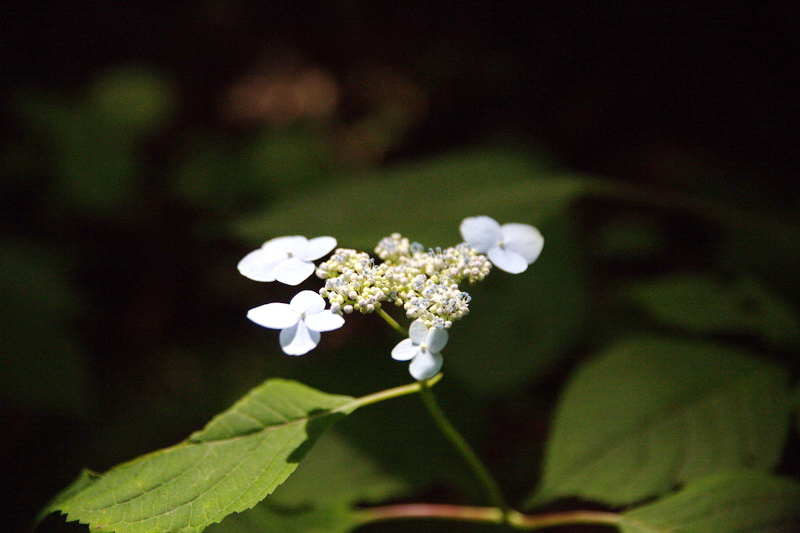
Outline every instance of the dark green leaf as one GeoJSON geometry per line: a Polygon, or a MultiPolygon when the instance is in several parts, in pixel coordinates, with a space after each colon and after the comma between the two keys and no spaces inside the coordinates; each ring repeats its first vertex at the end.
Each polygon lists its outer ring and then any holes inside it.
{"type": "Polygon", "coordinates": [[[759,334],[768,341],[780,345],[796,345],[800,336],[800,320],[790,306],[779,297],[761,285],[753,281],[724,282],[700,275],[673,275],[666,277],[633,285],[624,292],[626,297],[646,310],[655,320],[671,326],[704,333],[730,333],[741,332],[759,334]]]}
{"type": "Polygon", "coordinates": [[[576,496],[617,505],[630,504],[664,492],[679,483],[692,481],[717,472],[740,468],[771,469],[779,459],[788,430],[789,394],[786,374],[781,370],[738,351],[712,344],[677,340],[642,338],[619,343],[579,369],[569,383],[558,408],[545,458],[544,477],[540,489],[528,503],[537,503],[554,497],[576,496]]]}
{"type": "Polygon", "coordinates": [[[284,508],[270,502],[265,502],[246,512],[231,515],[221,524],[212,525],[206,532],[211,533],[348,533],[360,524],[360,517],[346,505],[330,506],[310,508],[284,508]]]}
{"type": "Polygon", "coordinates": [[[102,118],[103,122],[114,129],[120,135],[135,135],[145,133],[161,125],[175,113],[175,96],[173,88],[161,75],[149,68],[138,66],[122,66],[103,72],[94,83],[90,90],[89,107],[102,118]]]}
{"type": "Polygon", "coordinates": [[[454,327],[450,341],[445,351],[445,371],[454,376],[474,390],[490,395],[506,395],[515,393],[538,374],[549,369],[558,358],[576,342],[586,314],[586,295],[581,258],[565,212],[563,216],[545,222],[540,228],[547,240],[541,257],[522,275],[510,275],[496,268],[485,282],[465,288],[473,297],[470,314],[465,320],[454,327]]]}
{"type": "Polygon", "coordinates": [[[706,533],[762,532],[786,533],[800,530],[800,483],[794,480],[772,476],[766,473],[742,471],[716,475],[693,483],[676,493],[653,503],[624,513],[620,525],[622,533],[650,533],[666,531],[706,533]]]}
{"type": "Polygon", "coordinates": [[[0,270],[3,274],[0,284],[0,328],[0,374],[4,375],[0,389],[0,397],[16,406],[77,411],[88,403],[88,379],[84,357],[72,324],[80,309],[79,298],[65,273],[68,266],[64,260],[50,250],[20,242],[7,241],[0,243],[0,270]]]}

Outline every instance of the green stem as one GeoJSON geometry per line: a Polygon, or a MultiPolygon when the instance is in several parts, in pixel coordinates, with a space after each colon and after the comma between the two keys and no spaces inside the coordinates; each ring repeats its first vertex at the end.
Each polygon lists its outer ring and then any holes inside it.
{"type": "Polygon", "coordinates": [[[422,400],[438,427],[445,437],[461,455],[478,480],[484,488],[488,499],[500,514],[502,523],[508,521],[508,513],[510,508],[506,501],[498,484],[489,471],[469,444],[451,423],[438,403],[430,387],[432,380],[421,381],[420,394],[422,400]]]}
{"type": "Polygon", "coordinates": [[[404,337],[408,335],[407,329],[403,328],[400,324],[381,308],[376,311],[389,325],[404,337]]]}
{"type": "Polygon", "coordinates": [[[358,511],[363,523],[400,519],[438,519],[471,522],[499,524],[505,523],[515,529],[522,530],[536,530],[551,527],[573,525],[601,525],[618,526],[624,518],[617,513],[585,510],[554,512],[540,515],[525,515],[514,510],[506,512],[496,507],[480,507],[438,504],[417,503],[419,504],[400,504],[375,507],[358,511]]]}
{"type": "MultiPolygon", "coordinates": [[[[436,424],[445,437],[460,454],[483,487],[490,502],[497,507],[496,511],[500,514],[500,523],[508,522],[508,513],[510,508],[507,503],[498,484],[489,471],[469,444],[452,424],[438,403],[431,389],[431,385],[435,384],[443,376],[439,374],[430,379],[418,382],[419,386],[418,390],[425,405],[436,424]]],[[[380,307],[377,312],[388,324],[402,335],[407,336],[406,330],[380,307]]]]}
{"type": "Polygon", "coordinates": [[[439,374],[428,380],[424,386],[422,382],[416,382],[384,390],[354,399],[333,411],[347,411],[354,410],[358,408],[394,398],[419,392],[426,386],[428,387],[437,383],[441,380],[443,374],[439,374]]]}

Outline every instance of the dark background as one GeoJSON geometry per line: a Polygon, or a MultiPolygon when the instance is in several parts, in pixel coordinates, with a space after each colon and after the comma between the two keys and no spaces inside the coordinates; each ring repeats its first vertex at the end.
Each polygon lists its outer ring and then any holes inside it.
{"type": "MultiPolygon", "coordinates": [[[[237,276],[235,262],[256,244],[229,230],[239,219],[303,197],[306,185],[330,183],[408,162],[492,146],[523,153],[547,167],[600,175],[638,190],[667,190],[783,223],[797,224],[797,58],[800,51],[800,4],[791,1],[734,6],[729,3],[627,2],[610,5],[491,2],[384,3],[359,1],[262,3],[230,0],[198,2],[18,3],[4,9],[0,24],[3,159],[0,218],[3,271],[3,403],[0,412],[4,520],[9,531],[24,530],[34,513],[85,466],[98,470],[182,438],[243,392],[270,375],[293,375],[334,393],[370,392],[366,383],[314,369],[320,358],[284,359],[268,334],[243,320],[248,307],[290,296],[292,291],[255,284],[237,276]]],[[[735,271],[719,251],[723,231],[674,214],[652,214],[649,208],[600,200],[582,202],[574,213],[589,266],[586,274],[590,309],[618,309],[606,297],[622,279],[665,272],[709,270],[724,277],[735,271]],[[668,243],[651,256],[635,245],[631,253],[604,255],[593,240],[609,219],[642,221],[668,243]]],[[[586,320],[578,338],[515,403],[545,398],[524,435],[542,440],[555,393],[574,362],[597,347],[599,323],[586,320]]],[[[794,258],[786,257],[782,267],[754,266],[750,272],[796,308],[800,289],[794,258]]],[[[522,496],[531,483],[515,480],[506,458],[519,451],[521,436],[514,433],[483,448],[515,496],[522,496]]],[[[373,333],[378,323],[368,316],[350,334],[335,334],[323,354],[366,339],[390,350],[394,337],[373,333]]],[[[514,418],[494,400],[482,408],[488,417],[514,418]]],[[[793,350],[766,348],[772,358],[794,365],[793,350]]],[[[620,313],[616,325],[636,330],[642,317],[620,313]]],[[[725,335],[727,342],[763,349],[749,336],[725,335]]],[[[392,372],[383,387],[407,380],[401,367],[392,372]]],[[[453,489],[433,487],[430,498],[448,499],[453,489]]],[[[787,458],[782,469],[791,473],[799,466],[787,458]]]]}

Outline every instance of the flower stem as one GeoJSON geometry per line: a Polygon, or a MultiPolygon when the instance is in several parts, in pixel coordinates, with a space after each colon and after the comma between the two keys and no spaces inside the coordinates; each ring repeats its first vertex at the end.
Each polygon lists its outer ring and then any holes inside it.
{"type": "MultiPolygon", "coordinates": [[[[347,411],[354,410],[358,408],[394,398],[415,393],[423,389],[423,382],[418,381],[413,383],[384,390],[364,396],[359,397],[337,409],[339,411],[347,411]]],[[[429,387],[437,383],[441,380],[443,374],[438,374],[426,382],[424,386],[429,387]]]]}
{"type": "Polygon", "coordinates": [[[489,500],[495,507],[494,511],[500,514],[499,524],[508,522],[509,507],[498,484],[471,446],[451,423],[438,403],[431,389],[431,380],[421,381],[421,386],[419,390],[422,400],[436,424],[445,437],[460,454],[483,487],[489,500]]]}
{"type": "Polygon", "coordinates": [[[480,507],[439,504],[416,503],[391,505],[370,508],[359,511],[363,523],[382,521],[386,520],[423,518],[485,523],[501,524],[505,523],[515,529],[522,530],[535,530],[550,527],[573,525],[619,525],[622,521],[622,516],[611,512],[582,510],[553,512],[540,515],[525,515],[514,510],[505,513],[497,507],[480,507]]]}
{"type": "Polygon", "coordinates": [[[381,308],[376,311],[389,325],[403,336],[407,336],[407,330],[403,328],[400,324],[381,308]]]}

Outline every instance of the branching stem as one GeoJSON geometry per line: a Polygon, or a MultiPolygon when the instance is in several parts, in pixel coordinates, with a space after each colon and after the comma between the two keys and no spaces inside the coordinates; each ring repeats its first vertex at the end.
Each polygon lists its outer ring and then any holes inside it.
{"type": "Polygon", "coordinates": [[[420,395],[425,405],[441,432],[462,457],[483,487],[489,501],[501,515],[501,522],[506,521],[509,507],[498,484],[484,464],[469,444],[451,423],[438,403],[430,386],[430,380],[420,382],[420,395]]]}
{"type": "MultiPolygon", "coordinates": [[[[431,379],[419,381],[419,392],[423,402],[437,426],[444,436],[459,453],[482,486],[490,503],[495,506],[495,511],[500,512],[500,523],[507,522],[510,508],[506,501],[498,484],[474,450],[453,425],[440,406],[433,393],[431,386],[441,378],[440,374],[431,379]]],[[[402,335],[406,336],[406,330],[396,321],[382,309],[378,309],[378,313],[388,324],[402,335]]]]}
{"type": "Polygon", "coordinates": [[[364,523],[400,519],[435,519],[500,524],[505,523],[515,529],[522,530],[535,530],[551,527],[571,525],[619,525],[622,521],[622,516],[616,513],[600,511],[588,511],[584,510],[555,512],[538,515],[526,515],[514,510],[504,511],[497,507],[477,507],[441,504],[416,503],[381,506],[365,509],[359,512],[364,523]]]}

